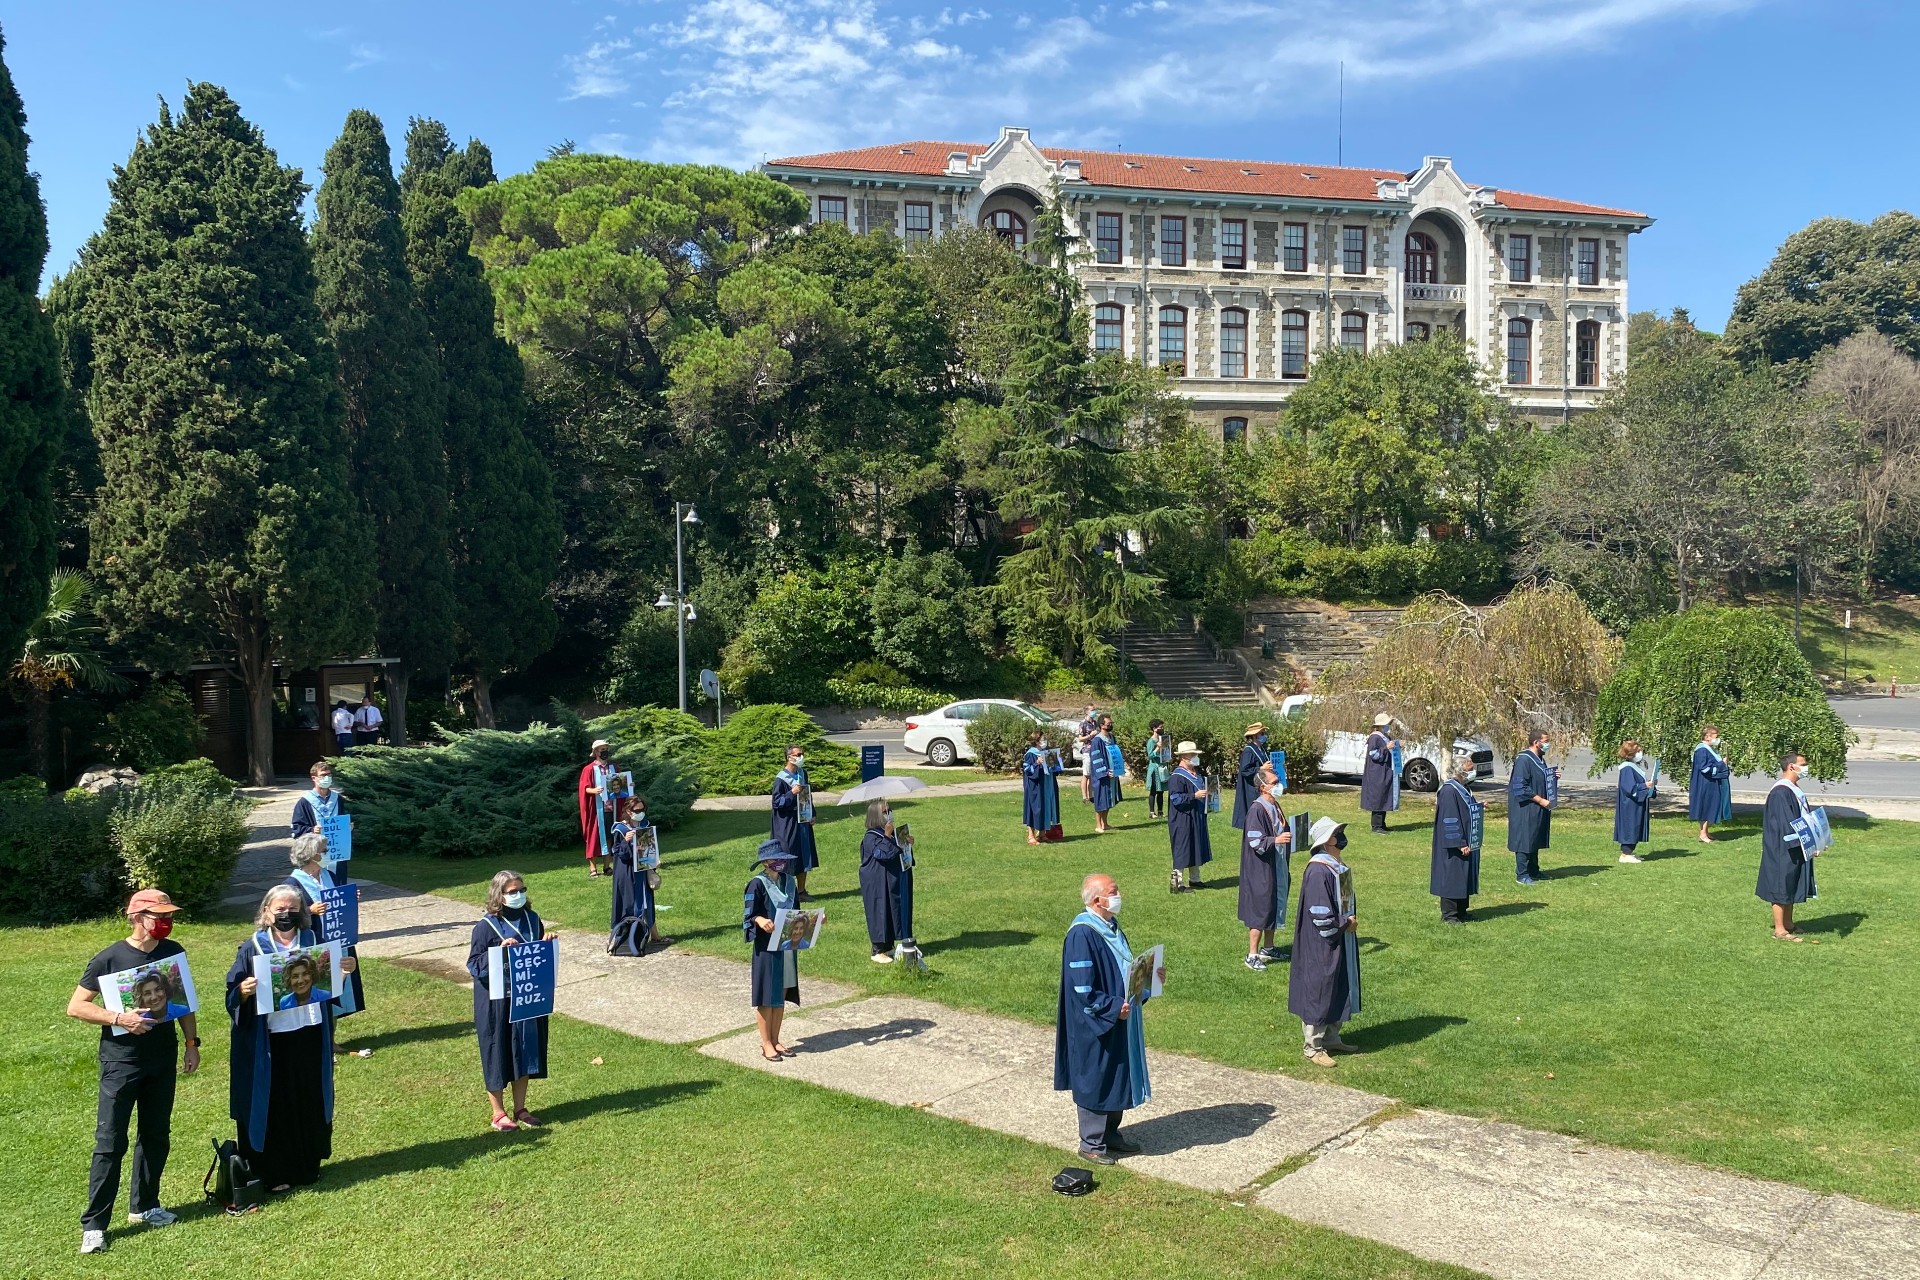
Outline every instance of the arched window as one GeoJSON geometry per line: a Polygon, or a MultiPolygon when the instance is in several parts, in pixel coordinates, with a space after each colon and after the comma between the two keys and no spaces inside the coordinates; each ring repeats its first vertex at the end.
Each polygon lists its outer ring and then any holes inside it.
{"type": "Polygon", "coordinates": [[[1299,379],[1308,376],[1308,314],[1301,310],[1286,310],[1281,315],[1281,377],[1299,379]]]}
{"type": "Polygon", "coordinates": [[[1341,315],[1340,330],[1340,345],[1345,349],[1364,353],[1367,348],[1367,337],[1368,321],[1365,314],[1358,312],[1348,312],[1341,315]]]}
{"type": "Polygon", "coordinates": [[[1576,385],[1583,387],[1597,387],[1599,383],[1600,324],[1596,321],[1586,320],[1578,323],[1576,327],[1576,385]]]}
{"type": "Polygon", "coordinates": [[[1437,283],[1439,262],[1437,249],[1432,238],[1424,233],[1412,232],[1406,237],[1406,282],[1418,284],[1437,283]]]}
{"type": "Polygon", "coordinates": [[[1094,307],[1094,348],[1100,352],[1122,352],[1124,343],[1124,309],[1120,304],[1104,303],[1094,307]]]}
{"type": "Polygon", "coordinates": [[[1247,359],[1248,313],[1242,308],[1230,307],[1222,310],[1220,320],[1220,376],[1224,378],[1245,378],[1248,372],[1247,359]]]}
{"type": "Polygon", "coordinates": [[[1222,427],[1222,438],[1224,443],[1233,443],[1245,441],[1248,423],[1245,417],[1228,417],[1223,420],[1222,427]]]}
{"type": "Polygon", "coordinates": [[[1407,322],[1406,327],[1406,341],[1411,342],[1418,342],[1427,341],[1431,335],[1431,326],[1425,322],[1407,322]]]}
{"type": "Polygon", "coordinates": [[[1509,320],[1507,327],[1507,383],[1515,385],[1526,385],[1531,383],[1531,320],[1516,317],[1509,320]]]}
{"type": "Polygon", "coordinates": [[[1185,377],[1187,356],[1187,312],[1185,308],[1177,305],[1167,305],[1159,309],[1159,363],[1164,366],[1173,366],[1177,375],[1185,377]]]}
{"type": "Polygon", "coordinates": [[[1011,210],[1001,209],[988,215],[986,225],[1017,249],[1024,248],[1027,241],[1027,227],[1024,219],[1011,210]]]}

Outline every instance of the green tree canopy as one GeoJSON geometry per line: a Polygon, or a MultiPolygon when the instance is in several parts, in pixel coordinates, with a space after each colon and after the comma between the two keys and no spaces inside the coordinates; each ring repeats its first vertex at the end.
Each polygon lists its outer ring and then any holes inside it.
{"type": "Polygon", "coordinates": [[[1788,750],[1805,754],[1812,775],[1833,781],[1846,777],[1846,751],[1854,736],[1828,704],[1812,668],[1780,622],[1762,610],[1699,605],[1683,613],[1645,620],[1630,632],[1619,667],[1599,695],[1592,737],[1600,758],[1627,738],[1639,740],[1650,756],[1666,761],[1670,773],[1679,776],[1706,723],[1716,724],[1722,733],[1722,750],[1737,773],[1774,770],[1788,750]]]}
{"type": "Polygon", "coordinates": [[[1790,366],[1796,379],[1813,356],[1857,332],[1878,331],[1910,355],[1920,359],[1920,217],[1894,210],[1866,225],[1842,218],[1820,218],[1788,238],[1765,270],[1740,288],[1727,329],[1726,339],[1741,360],[1790,366]]]}
{"type": "Polygon", "coordinates": [[[449,536],[457,658],[475,672],[483,728],[492,726],[490,685],[497,674],[528,664],[551,645],[558,621],[546,594],[558,568],[563,539],[550,467],[528,438],[522,368],[518,352],[495,333],[493,297],[470,250],[472,229],[455,202],[460,191],[487,186],[494,180],[490,156],[477,140],[456,151],[439,121],[415,119],[409,128],[402,182],[407,264],[444,380],[443,436],[450,493],[449,536]]]}
{"type": "Polygon", "coordinates": [[[297,170],[282,166],[224,89],[205,83],[192,85],[177,116],[165,105],[113,179],[107,221],[83,253],[94,374],[86,403],[100,446],[104,479],[94,514],[91,552],[104,589],[101,612],[116,636],[133,639],[156,661],[177,662],[213,651],[231,656],[248,691],[251,772],[257,784],[271,782],[273,664],[359,651],[369,642],[374,550],[371,529],[348,484],[342,406],[332,357],[315,304],[312,262],[299,211],[306,189],[297,170]]]}
{"type": "Polygon", "coordinates": [[[54,487],[62,439],[68,427],[54,331],[37,300],[48,245],[46,219],[36,176],[29,168],[25,110],[7,66],[0,60],[0,478],[0,609],[0,655],[12,659],[45,603],[58,543],[54,487]]]}
{"type": "Polygon", "coordinates": [[[399,195],[383,125],[371,112],[354,109],[326,156],[312,241],[317,304],[335,350],[350,445],[349,477],[375,533],[377,580],[373,604],[375,633],[382,653],[402,660],[388,671],[390,736],[397,746],[406,742],[405,702],[411,671],[444,672],[453,657],[453,590],[448,555],[448,486],[442,428],[446,407],[438,356],[408,274],[399,195]]]}

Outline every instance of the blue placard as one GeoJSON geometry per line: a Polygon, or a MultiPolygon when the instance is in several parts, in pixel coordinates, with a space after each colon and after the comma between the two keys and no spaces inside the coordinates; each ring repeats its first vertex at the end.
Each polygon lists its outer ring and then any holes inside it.
{"type": "Polygon", "coordinates": [[[326,861],[336,863],[348,861],[352,856],[352,827],[350,815],[336,813],[318,819],[318,831],[327,842],[326,861]]]}
{"type": "Polygon", "coordinates": [[[357,945],[359,931],[359,884],[348,883],[321,890],[321,902],[327,907],[320,917],[322,942],[338,941],[347,946],[357,945]]]}
{"type": "Polygon", "coordinates": [[[1284,750],[1269,750],[1268,755],[1268,760],[1274,771],[1280,793],[1285,793],[1287,786],[1286,757],[1284,750]]]}
{"type": "Polygon", "coordinates": [[[514,1023],[549,1016],[554,1012],[557,971],[557,939],[495,948],[502,956],[503,976],[507,984],[510,1002],[509,1021],[514,1023]]]}
{"type": "Polygon", "coordinates": [[[1542,762],[1546,775],[1546,785],[1545,794],[1550,807],[1557,803],[1559,788],[1559,769],[1546,765],[1542,762]]]}
{"type": "Polygon", "coordinates": [[[1485,820],[1485,806],[1480,804],[1468,804],[1468,844],[1475,854],[1480,853],[1483,847],[1485,820]]]}
{"type": "Polygon", "coordinates": [[[861,748],[861,782],[873,781],[884,774],[884,763],[885,749],[883,744],[863,744],[861,748]]]}
{"type": "Polygon", "coordinates": [[[1833,846],[1830,824],[1823,806],[1809,806],[1805,812],[1807,816],[1791,820],[1791,829],[1799,841],[1803,855],[1816,855],[1833,846]]]}

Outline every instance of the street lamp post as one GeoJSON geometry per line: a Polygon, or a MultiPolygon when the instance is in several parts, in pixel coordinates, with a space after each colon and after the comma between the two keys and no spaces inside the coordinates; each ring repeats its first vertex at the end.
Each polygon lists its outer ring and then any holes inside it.
{"type": "Polygon", "coordinates": [[[676,583],[674,595],[671,599],[663,592],[655,607],[674,607],[676,611],[678,654],[678,708],[684,714],[687,710],[686,623],[697,616],[686,598],[684,582],[683,525],[699,523],[693,504],[674,503],[676,567],[676,583]]]}

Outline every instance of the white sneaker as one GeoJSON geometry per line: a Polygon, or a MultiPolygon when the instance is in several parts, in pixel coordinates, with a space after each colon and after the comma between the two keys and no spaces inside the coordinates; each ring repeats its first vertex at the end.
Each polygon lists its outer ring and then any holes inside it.
{"type": "Polygon", "coordinates": [[[80,1250],[81,1254],[89,1254],[107,1251],[106,1233],[102,1230],[84,1230],[80,1250]]]}
{"type": "Polygon", "coordinates": [[[156,1207],[141,1213],[129,1213],[127,1219],[130,1224],[160,1227],[171,1225],[178,1221],[177,1215],[161,1207],[156,1207]]]}
{"type": "Polygon", "coordinates": [[[1623,854],[1619,855],[1618,861],[1621,863],[1629,863],[1638,864],[1643,862],[1644,860],[1638,856],[1630,854],[1623,854]]]}
{"type": "Polygon", "coordinates": [[[878,952],[871,955],[872,962],[880,964],[889,964],[893,963],[893,957],[890,953],[884,952],[878,952]]]}

